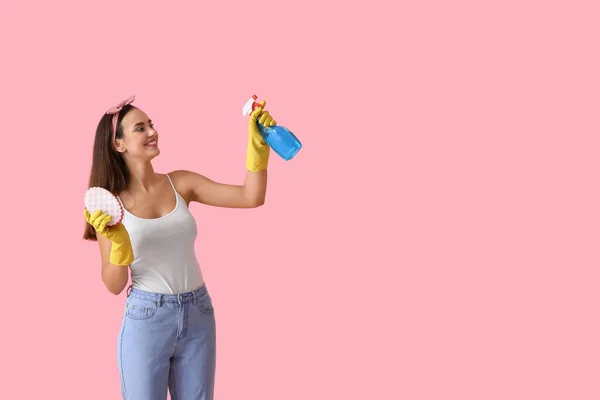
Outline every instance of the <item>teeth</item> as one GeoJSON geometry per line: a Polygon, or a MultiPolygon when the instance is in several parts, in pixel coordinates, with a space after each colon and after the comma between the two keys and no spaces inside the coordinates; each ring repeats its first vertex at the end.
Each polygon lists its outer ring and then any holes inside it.
{"type": "Polygon", "coordinates": [[[155,145],[156,143],[156,141],[151,142],[147,143],[147,145],[155,145]]]}

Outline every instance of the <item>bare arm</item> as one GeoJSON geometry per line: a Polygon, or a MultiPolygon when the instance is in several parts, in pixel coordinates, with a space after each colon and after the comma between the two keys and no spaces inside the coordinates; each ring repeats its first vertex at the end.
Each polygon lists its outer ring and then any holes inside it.
{"type": "Polygon", "coordinates": [[[245,181],[243,185],[232,185],[215,182],[208,178],[194,172],[183,170],[175,171],[169,174],[173,178],[174,182],[188,200],[219,207],[236,208],[251,208],[258,207],[264,204],[266,195],[267,179],[267,169],[259,172],[247,171],[245,181]]]}
{"type": "Polygon", "coordinates": [[[108,291],[116,295],[119,295],[127,285],[129,277],[129,266],[120,266],[110,263],[110,257],[112,242],[100,234],[96,233],[97,240],[100,248],[102,267],[101,273],[103,281],[108,291]]]}

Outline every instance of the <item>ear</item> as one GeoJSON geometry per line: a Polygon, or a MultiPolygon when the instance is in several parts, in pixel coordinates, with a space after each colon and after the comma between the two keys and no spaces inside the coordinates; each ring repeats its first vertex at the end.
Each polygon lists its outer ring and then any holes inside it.
{"type": "Polygon", "coordinates": [[[117,152],[123,153],[127,150],[126,149],[122,141],[123,140],[117,139],[116,142],[116,148],[117,152]]]}

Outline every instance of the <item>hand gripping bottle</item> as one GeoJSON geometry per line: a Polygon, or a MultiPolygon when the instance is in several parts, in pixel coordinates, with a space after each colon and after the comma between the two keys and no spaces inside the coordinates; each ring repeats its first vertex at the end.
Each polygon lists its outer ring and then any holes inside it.
{"type": "MultiPolygon", "coordinates": [[[[282,158],[287,161],[294,157],[302,147],[301,143],[293,133],[283,126],[277,125],[270,127],[264,126],[257,121],[257,126],[266,143],[282,158]]],[[[251,99],[243,106],[242,114],[245,116],[249,115],[256,107],[260,105],[257,101],[257,96],[253,95],[251,99]]]]}

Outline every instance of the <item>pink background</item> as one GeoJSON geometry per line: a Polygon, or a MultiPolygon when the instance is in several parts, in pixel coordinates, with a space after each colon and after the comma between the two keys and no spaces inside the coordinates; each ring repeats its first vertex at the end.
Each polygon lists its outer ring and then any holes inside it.
{"type": "Polygon", "coordinates": [[[88,182],[95,128],[104,111],[131,94],[159,129],[161,152],[154,165],[158,173],[187,168],[226,183],[243,182],[248,119],[241,116],[241,107],[252,94],[259,95],[278,122],[295,132],[305,146],[292,162],[272,156],[266,205],[256,210],[231,210],[192,205],[200,230],[196,250],[216,307],[218,346],[216,399],[232,399],[600,399],[599,251],[598,128],[599,107],[598,8],[593,1],[323,2],[175,2],[170,6],[148,2],[4,1],[0,4],[2,157],[3,209],[1,236],[3,261],[2,318],[3,398],[120,399],[115,347],[126,293],[114,297],[102,286],[98,244],[81,240],[83,196],[88,182]]]}

